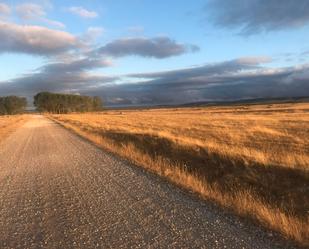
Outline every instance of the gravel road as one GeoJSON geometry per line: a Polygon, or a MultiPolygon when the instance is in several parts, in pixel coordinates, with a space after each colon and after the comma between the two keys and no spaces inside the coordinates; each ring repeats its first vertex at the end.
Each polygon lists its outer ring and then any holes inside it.
{"type": "Polygon", "coordinates": [[[41,116],[35,116],[0,145],[0,248],[193,248],[294,248],[288,243],[260,228],[221,210],[210,203],[200,200],[193,195],[140,168],[99,149],[90,143],[66,130],[57,124],[41,116]]]}

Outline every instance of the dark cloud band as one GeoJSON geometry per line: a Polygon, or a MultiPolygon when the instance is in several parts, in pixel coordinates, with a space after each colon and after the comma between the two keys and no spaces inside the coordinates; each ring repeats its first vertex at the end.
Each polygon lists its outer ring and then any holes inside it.
{"type": "Polygon", "coordinates": [[[261,68],[253,71],[244,69],[240,71],[221,74],[215,73],[197,76],[192,73],[188,73],[188,77],[181,78],[173,78],[168,75],[164,78],[164,73],[161,73],[161,78],[134,84],[112,85],[108,85],[97,88],[95,91],[89,90],[85,90],[89,94],[98,94],[102,96],[109,105],[118,106],[132,105],[133,106],[158,105],[165,105],[189,103],[203,101],[230,101],[242,99],[262,98],[291,97],[305,96],[309,91],[309,66],[305,66],[301,68],[291,68],[273,69],[261,68]]]}
{"type": "Polygon", "coordinates": [[[106,55],[116,57],[120,57],[133,55],[145,57],[152,57],[160,59],[183,54],[189,52],[194,52],[199,50],[199,47],[192,45],[187,45],[181,44],[167,37],[157,37],[155,38],[126,38],[120,39],[113,41],[98,49],[96,53],[100,55],[106,55]]]}
{"type": "Polygon", "coordinates": [[[228,28],[237,28],[241,29],[241,33],[247,35],[265,31],[281,30],[302,27],[309,24],[309,0],[251,0],[235,0],[231,1],[221,0],[210,0],[206,7],[206,12],[207,10],[209,20],[218,26],[228,28]]]}
{"type": "Polygon", "coordinates": [[[105,61],[85,58],[65,63],[52,63],[40,68],[39,72],[23,76],[8,82],[0,83],[0,95],[15,94],[30,97],[40,91],[48,91],[78,93],[102,96],[106,104],[112,106],[135,105],[143,106],[148,105],[179,104],[202,101],[229,101],[238,99],[280,97],[289,97],[302,96],[309,92],[309,65],[272,69],[262,65],[271,59],[264,57],[247,57],[219,63],[171,71],[136,74],[114,77],[91,74],[85,71],[104,66],[108,66],[105,61]],[[130,82],[136,79],[136,83],[125,83],[126,78],[132,78],[130,82]]]}

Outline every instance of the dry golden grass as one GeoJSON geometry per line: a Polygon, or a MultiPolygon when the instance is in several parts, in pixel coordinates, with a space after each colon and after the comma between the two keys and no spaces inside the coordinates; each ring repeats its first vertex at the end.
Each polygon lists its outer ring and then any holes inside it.
{"type": "Polygon", "coordinates": [[[102,113],[59,115],[53,115],[52,118],[101,146],[120,155],[169,179],[177,184],[195,191],[207,199],[211,199],[224,206],[232,209],[239,214],[253,219],[304,245],[309,245],[309,199],[308,195],[309,185],[309,104],[305,103],[292,104],[251,105],[224,107],[190,108],[113,111],[107,111],[102,113]]]}
{"type": "Polygon", "coordinates": [[[28,116],[26,115],[15,115],[11,116],[0,116],[0,143],[12,132],[14,131],[28,119],[28,116]]]}

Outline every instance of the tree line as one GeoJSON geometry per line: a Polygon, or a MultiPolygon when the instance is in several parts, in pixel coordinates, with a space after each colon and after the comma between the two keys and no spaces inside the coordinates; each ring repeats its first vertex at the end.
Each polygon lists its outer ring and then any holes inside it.
{"type": "Polygon", "coordinates": [[[102,110],[103,106],[102,101],[100,97],[94,97],[77,95],[69,94],[65,94],[45,92],[41,92],[34,96],[34,104],[38,111],[45,112],[61,114],[73,112],[83,112],[98,111],[102,110]]]}
{"type": "Polygon", "coordinates": [[[12,96],[6,96],[4,97],[0,97],[0,115],[10,115],[22,113],[24,112],[27,105],[27,101],[26,98],[22,97],[12,96]]]}
{"type": "MultiPolygon", "coordinates": [[[[41,112],[45,112],[61,114],[65,113],[76,112],[83,112],[100,111],[103,109],[103,105],[102,101],[100,97],[94,97],[77,95],[69,94],[65,94],[45,92],[40,92],[34,96],[34,104],[37,110],[41,112]]],[[[14,96],[5,96],[0,98],[0,115],[12,115],[17,114],[24,113],[27,106],[27,102],[26,98],[22,97],[14,96]]]]}

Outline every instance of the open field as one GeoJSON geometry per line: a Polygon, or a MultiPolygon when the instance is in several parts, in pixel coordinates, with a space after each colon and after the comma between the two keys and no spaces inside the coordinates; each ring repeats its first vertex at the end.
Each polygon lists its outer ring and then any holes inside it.
{"type": "Polygon", "coordinates": [[[203,248],[207,249],[236,248],[269,249],[294,249],[298,248],[295,244],[245,220],[222,210],[210,202],[202,201],[194,195],[182,190],[165,180],[97,147],[41,115],[33,115],[29,121],[14,132],[0,146],[0,249],[23,248],[63,248],[67,249],[86,248],[203,248]]]}
{"type": "Polygon", "coordinates": [[[114,111],[107,111],[102,113],[84,114],[54,115],[50,117],[99,145],[129,159],[137,164],[157,173],[186,188],[191,189],[207,199],[211,199],[225,207],[231,208],[240,215],[249,217],[259,222],[265,226],[280,232],[285,236],[293,239],[304,245],[308,245],[309,232],[309,200],[308,196],[309,182],[309,104],[305,103],[292,104],[249,105],[225,107],[192,108],[114,111]]]}
{"type": "Polygon", "coordinates": [[[26,115],[14,115],[12,116],[0,116],[0,144],[4,139],[5,137],[15,130],[26,121],[29,117],[26,115]]]}

